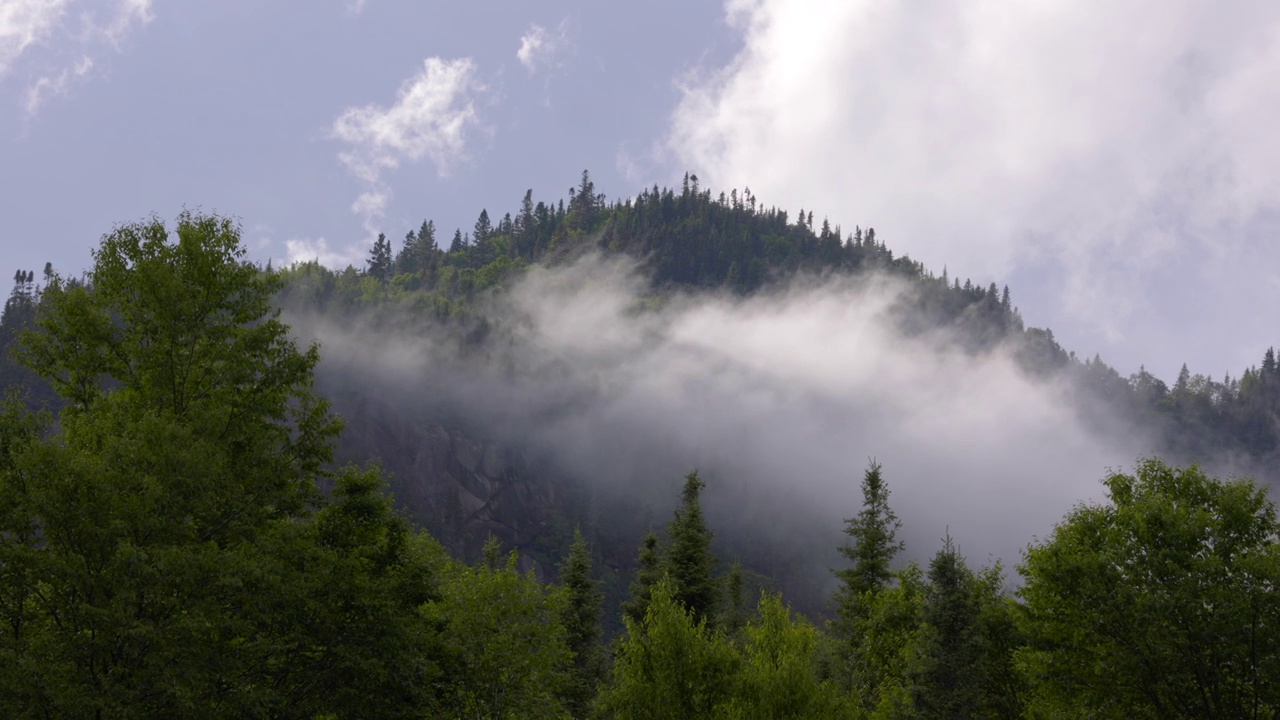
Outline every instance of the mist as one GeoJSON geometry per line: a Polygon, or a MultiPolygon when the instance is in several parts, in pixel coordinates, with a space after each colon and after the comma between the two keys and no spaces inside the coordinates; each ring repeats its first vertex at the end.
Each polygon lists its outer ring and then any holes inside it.
{"type": "Polygon", "coordinates": [[[337,376],[401,406],[417,406],[458,418],[478,433],[535,451],[560,472],[657,529],[669,518],[685,474],[696,468],[708,485],[702,501],[723,556],[746,543],[773,543],[776,556],[804,565],[817,583],[827,583],[843,523],[861,507],[860,480],[872,457],[882,465],[906,546],[903,558],[927,562],[948,533],[974,566],[1001,560],[1010,568],[1030,541],[1044,536],[1075,504],[1100,498],[1106,470],[1128,466],[1152,446],[1139,432],[1096,434],[1080,419],[1069,386],[1024,375],[1007,348],[973,354],[944,331],[909,336],[898,329],[909,286],[885,276],[802,278],[779,290],[746,297],[700,294],[655,297],[635,263],[590,255],[566,266],[532,269],[509,292],[487,298],[480,308],[490,327],[482,343],[463,343],[447,332],[406,332],[397,322],[337,322],[314,316],[287,316],[301,339],[321,342],[322,376],[337,376]]]}

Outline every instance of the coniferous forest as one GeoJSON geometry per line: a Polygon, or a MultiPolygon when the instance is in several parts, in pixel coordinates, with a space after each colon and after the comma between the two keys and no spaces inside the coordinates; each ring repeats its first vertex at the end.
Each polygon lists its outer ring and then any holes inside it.
{"type": "MultiPolygon", "coordinates": [[[[713,196],[696,178],[610,203],[585,173],[566,201],[535,202],[531,191],[501,219],[482,210],[473,228],[444,231],[427,219],[395,242],[379,234],[363,266],[334,270],[313,262],[278,268],[249,261],[235,219],[193,212],[120,224],[103,236],[83,277],[20,270],[0,321],[0,383],[8,388],[0,418],[0,717],[613,718],[1275,718],[1280,712],[1280,525],[1268,493],[1280,455],[1280,372],[1274,350],[1260,347],[1259,364],[1218,380],[1184,369],[1170,385],[1142,369],[1129,375],[1060,347],[1050,330],[1026,326],[1007,288],[937,274],[889,248],[875,232],[762,205],[747,188],[713,196]],[[1067,393],[1071,416],[1092,433],[1139,435],[1150,451],[1120,471],[1099,467],[1100,497],[1056,509],[1060,520],[1007,559],[972,560],[948,530],[931,549],[907,548],[895,496],[914,481],[875,459],[847,468],[843,524],[777,541],[759,516],[733,518],[732,477],[700,467],[645,478],[654,466],[628,456],[594,469],[549,440],[590,398],[580,395],[583,367],[528,340],[543,300],[528,284],[578,291],[582,267],[596,282],[628,284],[622,315],[655,334],[671,309],[715,301],[768,307],[806,289],[848,283],[882,306],[897,338],[922,338],[961,358],[1009,357],[1009,373],[1067,393]],[[418,375],[388,375],[368,358],[395,359],[418,375]],[[553,401],[516,397],[536,385],[553,401]]],[[[611,377],[588,378],[607,395],[611,377]]]]}

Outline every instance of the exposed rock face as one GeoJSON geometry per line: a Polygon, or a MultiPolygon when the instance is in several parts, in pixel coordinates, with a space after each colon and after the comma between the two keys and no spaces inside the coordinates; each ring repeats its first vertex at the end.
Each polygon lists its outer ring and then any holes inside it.
{"type": "Polygon", "coordinates": [[[339,462],[380,463],[387,475],[398,505],[453,551],[468,559],[476,558],[485,539],[491,534],[500,540],[505,550],[519,549],[523,567],[534,568],[543,576],[557,561],[572,532],[570,496],[549,479],[553,474],[538,466],[526,452],[481,438],[439,418],[401,409],[375,395],[355,390],[333,394],[333,408],[347,423],[338,448],[339,462]]]}

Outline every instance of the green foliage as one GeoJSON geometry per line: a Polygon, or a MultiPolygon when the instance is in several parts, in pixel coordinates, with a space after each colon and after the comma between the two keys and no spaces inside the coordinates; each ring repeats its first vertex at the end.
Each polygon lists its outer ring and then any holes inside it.
{"type": "Polygon", "coordinates": [[[815,659],[819,641],[819,631],[802,619],[793,617],[779,595],[764,592],[758,606],[759,619],[747,624],[739,691],[717,716],[732,718],[768,720],[854,717],[852,704],[833,682],[819,680],[815,659]]]}
{"type": "Polygon", "coordinates": [[[910,695],[912,683],[910,673],[915,667],[923,621],[926,586],[922,572],[914,563],[893,574],[893,582],[877,592],[870,592],[864,597],[865,611],[855,622],[853,629],[856,641],[851,650],[845,635],[837,634],[836,668],[844,673],[854,698],[861,704],[864,715],[877,718],[893,718],[914,717],[914,709],[910,695]]]}
{"type": "Polygon", "coordinates": [[[1047,540],[1031,547],[1020,570],[1026,581],[1020,592],[1026,608],[1022,624],[1030,645],[1018,654],[1018,662],[1029,681],[1032,717],[1078,716],[1082,711],[1096,717],[1176,718],[1274,717],[1280,709],[1280,659],[1273,651],[1280,618],[1278,525],[1274,507],[1260,490],[1247,480],[1221,482],[1195,467],[1176,469],[1155,460],[1141,461],[1133,475],[1117,473],[1107,477],[1108,504],[1083,505],[1072,511],[1047,540]]]}
{"type": "Polygon", "coordinates": [[[598,581],[593,579],[589,550],[581,532],[575,529],[573,541],[568,555],[561,569],[561,590],[563,594],[560,621],[566,632],[566,644],[573,657],[565,692],[566,704],[572,715],[578,718],[586,717],[604,675],[605,665],[602,645],[601,614],[602,597],[598,581]]]}
{"type": "Polygon", "coordinates": [[[653,586],[651,600],[642,625],[627,619],[627,635],[620,644],[614,664],[612,685],[601,694],[601,709],[609,717],[625,720],[633,718],[651,720],[715,717],[716,710],[729,703],[738,691],[737,682],[742,659],[727,639],[709,628],[705,619],[695,621],[682,603],[675,598],[673,584],[665,577],[653,586]]]}
{"type": "Polygon", "coordinates": [[[423,605],[422,616],[439,630],[437,641],[444,673],[437,682],[444,709],[436,716],[499,718],[565,718],[569,715],[562,701],[572,658],[562,620],[564,597],[538,583],[534,575],[516,570],[517,554],[511,553],[503,566],[491,567],[487,562],[474,567],[450,561],[442,572],[441,600],[423,605]]]}
{"type": "Polygon", "coordinates": [[[425,705],[433,665],[426,659],[417,606],[433,596],[429,547],[392,514],[378,475],[348,471],[337,476],[332,502],[322,502],[316,488],[339,425],[309,388],[317,353],[297,349],[270,307],[276,279],[243,262],[237,227],[225,219],[182,213],[173,239],[159,220],[118,227],[104,239],[87,285],[64,283],[52,276],[40,307],[39,330],[25,336],[24,358],[70,400],[55,430],[41,435],[39,421],[10,406],[1,429],[5,453],[0,472],[0,547],[6,632],[0,640],[0,715],[186,716],[368,711],[393,718],[425,705]]]}

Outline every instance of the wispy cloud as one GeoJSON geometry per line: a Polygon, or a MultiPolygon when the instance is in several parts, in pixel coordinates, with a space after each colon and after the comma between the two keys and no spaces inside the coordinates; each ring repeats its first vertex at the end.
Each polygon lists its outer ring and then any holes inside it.
{"type": "Polygon", "coordinates": [[[367,231],[374,232],[392,197],[392,192],[385,179],[386,173],[399,167],[402,162],[431,161],[442,176],[464,157],[468,135],[479,121],[474,98],[485,90],[477,80],[475,67],[470,59],[446,60],[429,57],[424,63],[422,71],[405,81],[397,92],[396,101],[389,107],[370,105],[345,109],[333,123],[332,135],[350,147],[339,155],[339,161],[365,185],[365,190],[352,205],[352,210],[363,218],[367,231]]]}
{"type": "Polygon", "coordinates": [[[44,41],[56,27],[64,14],[69,0],[5,0],[0,6],[0,75],[6,73],[17,59],[29,49],[44,41]]]}
{"type": "Polygon", "coordinates": [[[91,57],[86,54],[78,64],[73,67],[64,68],[55,76],[42,76],[28,89],[25,105],[25,109],[28,115],[34,115],[47,97],[51,95],[65,95],[72,80],[84,77],[93,67],[94,63],[91,57]]]}
{"type": "Polygon", "coordinates": [[[153,19],[152,0],[118,0],[105,9],[101,2],[77,2],[73,0],[4,0],[0,5],[0,79],[20,65],[25,65],[32,80],[25,91],[23,106],[28,116],[33,116],[49,96],[67,94],[76,81],[89,75],[96,65],[94,56],[105,50],[120,52],[123,44],[139,25],[144,25],[153,19]]]}
{"type": "Polygon", "coordinates": [[[566,22],[562,21],[552,33],[538,24],[532,24],[529,29],[520,39],[520,44],[516,54],[518,59],[531,76],[542,68],[555,66],[557,57],[564,48],[567,42],[566,22]]]}

